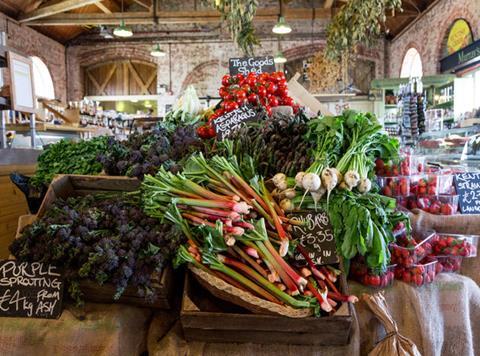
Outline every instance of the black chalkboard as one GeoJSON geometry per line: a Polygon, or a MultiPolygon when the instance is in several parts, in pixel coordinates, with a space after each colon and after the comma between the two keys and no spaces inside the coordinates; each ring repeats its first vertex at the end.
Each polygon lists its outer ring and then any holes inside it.
{"type": "Polygon", "coordinates": [[[460,174],[456,174],[455,177],[454,182],[459,199],[459,204],[461,213],[466,214],[480,214],[480,173],[464,173],[460,174]]]}
{"type": "Polygon", "coordinates": [[[260,112],[259,112],[249,105],[244,105],[239,108],[223,115],[218,118],[213,120],[214,125],[218,139],[222,140],[228,137],[239,128],[240,128],[241,124],[245,122],[258,120],[264,115],[260,112]]]}
{"type": "Polygon", "coordinates": [[[270,56],[266,56],[262,57],[255,57],[233,58],[229,58],[229,69],[230,75],[242,74],[246,75],[251,72],[258,74],[263,73],[271,73],[276,71],[274,60],[274,57],[270,56]]]}
{"type": "Polygon", "coordinates": [[[20,262],[13,260],[4,260],[0,262],[0,316],[7,317],[25,317],[55,319],[59,317],[62,311],[63,281],[61,275],[56,267],[36,262],[32,263],[20,262]]]}
{"type": "MultiPolygon", "coordinates": [[[[316,265],[322,265],[338,263],[339,261],[336,251],[336,243],[328,214],[324,211],[320,211],[313,212],[300,212],[289,215],[289,218],[296,221],[303,222],[302,226],[293,225],[292,237],[298,240],[299,244],[305,248],[308,252],[309,256],[316,265]]],[[[296,253],[294,257],[298,264],[303,264],[306,262],[302,254],[296,253]]]]}

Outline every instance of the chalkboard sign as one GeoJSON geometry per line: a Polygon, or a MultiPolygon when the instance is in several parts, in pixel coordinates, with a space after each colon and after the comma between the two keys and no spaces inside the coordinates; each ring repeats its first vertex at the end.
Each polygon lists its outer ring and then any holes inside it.
{"type": "Polygon", "coordinates": [[[233,58],[229,58],[229,69],[230,75],[242,74],[246,75],[251,72],[258,74],[263,73],[271,73],[276,71],[274,60],[273,56],[265,56],[263,57],[255,57],[233,58]]]}
{"type": "Polygon", "coordinates": [[[56,267],[37,262],[31,263],[21,263],[14,260],[4,260],[0,262],[0,316],[17,317],[25,317],[55,319],[61,315],[62,308],[63,282],[62,278],[56,267]]]}
{"type": "MultiPolygon", "coordinates": [[[[308,252],[309,256],[316,265],[321,265],[338,263],[339,261],[336,251],[336,244],[329,218],[325,211],[319,211],[315,212],[304,212],[294,213],[288,216],[292,220],[304,223],[300,226],[293,225],[292,236],[299,241],[299,244],[308,252]]],[[[298,264],[305,264],[305,260],[302,254],[296,253],[294,257],[298,264]]]]}
{"type": "Polygon", "coordinates": [[[480,173],[464,173],[460,174],[456,174],[454,180],[457,193],[459,196],[459,204],[461,213],[466,214],[480,214],[480,173]]]}
{"type": "Polygon", "coordinates": [[[251,106],[245,105],[237,109],[227,113],[214,120],[213,121],[217,136],[218,140],[222,140],[228,137],[240,127],[242,123],[249,121],[253,121],[261,118],[262,114],[260,113],[251,106]]]}

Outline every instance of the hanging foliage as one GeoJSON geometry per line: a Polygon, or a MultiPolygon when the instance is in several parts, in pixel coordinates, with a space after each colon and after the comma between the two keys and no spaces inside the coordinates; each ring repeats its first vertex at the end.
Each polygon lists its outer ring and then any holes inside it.
{"type": "Polygon", "coordinates": [[[351,0],[346,3],[332,19],[331,23],[327,27],[327,40],[326,55],[332,59],[337,59],[346,52],[352,51],[357,45],[362,44],[368,46],[374,45],[382,33],[382,24],[385,24],[387,10],[393,13],[397,10],[401,11],[402,0],[351,0]]]}
{"type": "Polygon", "coordinates": [[[227,24],[233,40],[243,51],[245,55],[253,55],[254,50],[254,46],[261,44],[256,36],[254,27],[252,22],[256,12],[258,4],[258,0],[212,0],[213,7],[222,14],[222,18],[227,24]]]}

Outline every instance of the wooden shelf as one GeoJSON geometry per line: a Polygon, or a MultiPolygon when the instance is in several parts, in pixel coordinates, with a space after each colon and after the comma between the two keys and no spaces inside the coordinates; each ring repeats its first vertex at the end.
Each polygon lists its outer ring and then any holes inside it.
{"type": "MultiPolygon", "coordinates": [[[[93,132],[98,128],[86,128],[78,127],[63,125],[58,125],[41,123],[37,123],[35,129],[37,132],[46,131],[72,132],[84,133],[87,132],[93,132]]],[[[6,126],[7,130],[15,131],[20,132],[30,132],[30,124],[28,123],[26,124],[7,124],[6,126]]]]}

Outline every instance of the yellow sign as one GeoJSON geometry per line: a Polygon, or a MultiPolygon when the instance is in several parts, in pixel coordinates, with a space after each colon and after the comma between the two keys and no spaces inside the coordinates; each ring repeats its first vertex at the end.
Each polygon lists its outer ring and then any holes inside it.
{"type": "Polygon", "coordinates": [[[448,37],[447,42],[447,54],[449,55],[458,51],[462,49],[472,43],[473,39],[469,24],[463,19],[457,19],[451,27],[448,37]]]}

